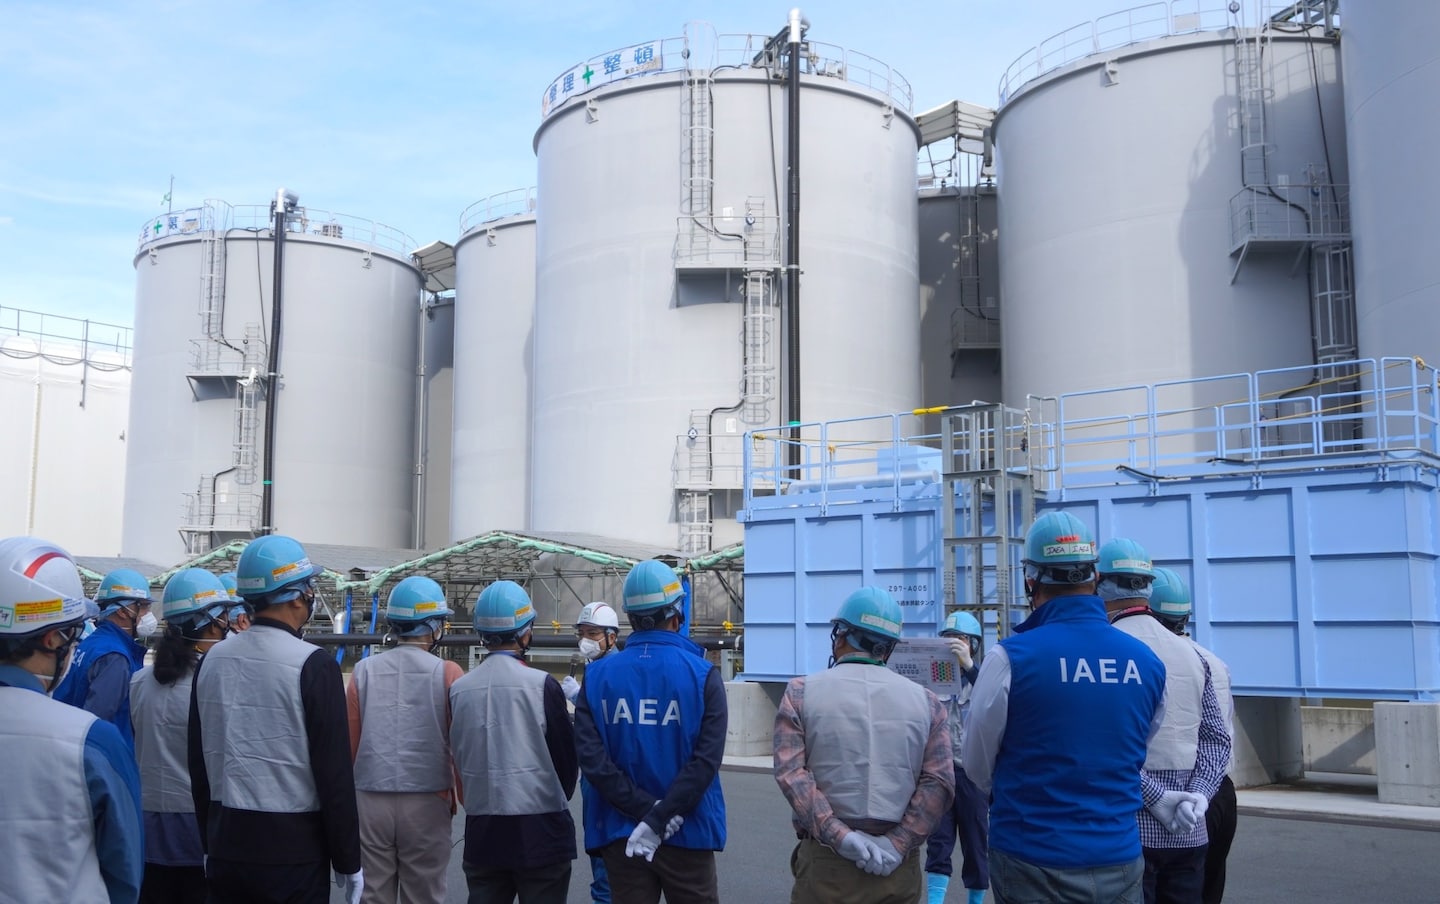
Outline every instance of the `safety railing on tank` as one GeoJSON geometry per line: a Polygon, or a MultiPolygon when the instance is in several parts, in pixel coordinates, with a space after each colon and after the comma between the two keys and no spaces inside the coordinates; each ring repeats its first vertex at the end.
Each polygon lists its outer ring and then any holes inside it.
{"type": "Polygon", "coordinates": [[[1032,399],[1033,416],[1053,418],[1054,441],[1043,445],[1047,458],[1038,464],[1039,488],[1049,490],[1114,483],[1117,471],[1142,479],[1192,475],[1215,465],[1261,466],[1279,460],[1332,455],[1413,452],[1440,456],[1440,389],[1435,371],[1415,358],[1382,358],[1303,366],[1071,393],[1048,399],[1032,399]]]}
{"type": "Polygon", "coordinates": [[[68,365],[84,363],[101,370],[127,369],[131,366],[132,344],[132,329],[125,326],[4,306],[0,306],[0,353],[8,357],[25,359],[39,357],[54,364],[68,365]],[[29,341],[23,342],[4,341],[11,337],[29,341]]]}
{"type": "Polygon", "coordinates": [[[975,305],[963,304],[951,312],[951,350],[989,348],[998,348],[1001,340],[1001,322],[998,302],[991,298],[982,301],[975,305]]]}
{"type": "Polygon", "coordinates": [[[1236,247],[1251,241],[1316,241],[1349,239],[1350,234],[1349,187],[1342,184],[1317,183],[1245,187],[1230,200],[1232,243],[1236,247]]]}
{"type": "MultiPolygon", "coordinates": [[[[211,231],[245,230],[255,232],[269,230],[273,221],[269,205],[234,205],[218,200],[208,200],[200,207],[168,212],[147,220],[140,230],[138,250],[158,240],[179,235],[193,235],[211,231]]],[[[365,218],[308,207],[298,207],[287,219],[287,234],[299,234],[346,240],[405,255],[419,247],[414,239],[399,229],[365,218]]]]}
{"type": "MultiPolygon", "coordinates": [[[[598,55],[565,70],[548,85],[541,97],[541,114],[543,120],[568,102],[602,86],[629,79],[694,68],[698,63],[689,54],[689,41],[684,37],[668,37],[630,45],[598,55]]],[[[836,45],[806,40],[807,52],[801,58],[801,73],[807,75],[834,78],[862,87],[886,97],[893,107],[907,113],[912,110],[913,92],[909,81],[887,64],[868,55],[836,45]]],[[[770,38],[766,35],[745,34],[725,34],[716,36],[713,68],[753,68],[770,38]]]]}
{"type": "Polygon", "coordinates": [[[1165,37],[1221,30],[1236,24],[1236,16],[1229,11],[1228,3],[1215,0],[1174,0],[1145,4],[1125,9],[1061,31],[1021,54],[1006,70],[999,82],[999,100],[1002,105],[1024,84],[1073,62],[1095,54],[1165,37]]]}
{"type": "Polygon", "coordinates": [[[472,204],[462,211],[459,222],[459,235],[463,236],[478,226],[501,219],[513,216],[536,213],[537,190],[534,186],[495,194],[472,204]]]}
{"type": "Polygon", "coordinates": [[[746,214],[742,216],[718,217],[700,217],[682,216],[677,218],[676,261],[678,265],[739,267],[746,266],[773,268],[780,263],[780,234],[781,218],[777,215],[763,215],[746,214]]]}

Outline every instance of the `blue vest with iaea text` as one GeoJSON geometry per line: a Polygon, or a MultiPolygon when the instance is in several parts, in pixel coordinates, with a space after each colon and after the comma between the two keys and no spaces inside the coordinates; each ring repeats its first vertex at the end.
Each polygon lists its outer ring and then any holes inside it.
{"type": "Polygon", "coordinates": [[[991,848],[1038,866],[1060,869],[1112,866],[1133,861],[1142,854],[1136,814],[1142,807],[1140,781],[1151,723],[1165,691],[1165,668],[1143,642],[1111,626],[1099,596],[1066,596],[1042,604],[1002,645],[1011,663],[1006,729],[996,759],[990,825],[991,848]]]}
{"type": "MultiPolygon", "coordinates": [[[[109,620],[101,619],[92,634],[77,646],[68,673],[52,695],[54,699],[83,709],[90,690],[90,668],[104,656],[114,654],[121,654],[130,665],[129,675],[142,669],[146,648],[130,636],[128,632],[109,620]]],[[[128,746],[133,750],[134,742],[129,701],[129,678],[127,677],[120,707],[111,720],[116,726],[128,746]]]]}
{"type": "MultiPolygon", "coordinates": [[[[692,754],[704,714],[704,688],[711,666],[699,647],[676,633],[658,630],[633,633],[624,650],[589,664],[582,688],[609,758],[639,787],[660,800],[692,754]]],[[[684,826],[666,844],[697,850],[723,850],[726,839],[725,807],[718,772],[695,811],[684,814],[684,826]]],[[[630,835],[638,823],[613,808],[597,792],[585,814],[585,848],[593,850],[630,835]]]]}

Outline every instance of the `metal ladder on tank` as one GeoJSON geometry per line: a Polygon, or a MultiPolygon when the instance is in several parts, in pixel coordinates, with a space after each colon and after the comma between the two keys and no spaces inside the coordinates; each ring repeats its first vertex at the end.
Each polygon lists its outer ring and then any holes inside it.
{"type": "Polygon", "coordinates": [[[682,160],[681,212],[686,218],[686,227],[690,233],[688,246],[693,259],[708,260],[711,236],[708,222],[712,211],[714,180],[711,164],[714,142],[713,106],[711,100],[714,80],[712,69],[687,69],[681,121],[683,125],[682,160]]]}
{"type": "Polygon", "coordinates": [[[237,484],[243,486],[253,485],[257,477],[258,462],[257,445],[259,403],[265,383],[264,369],[266,365],[265,346],[258,323],[247,323],[242,366],[245,375],[237,380],[232,458],[237,484]]]}
{"type": "Polygon", "coordinates": [[[1242,182],[1245,187],[1266,186],[1269,180],[1268,161],[1271,148],[1266,142],[1265,109],[1269,96],[1264,77],[1264,54],[1269,42],[1268,23],[1263,23],[1251,33],[1238,29],[1236,44],[1236,65],[1240,112],[1242,182]]]}
{"type": "Polygon", "coordinates": [[[999,639],[1011,634],[1016,610],[1026,605],[1023,595],[1015,592],[1018,564],[1023,554],[1024,530],[1034,517],[1035,498],[1034,485],[1028,459],[1029,441],[1025,413],[988,402],[953,408],[941,415],[943,563],[942,584],[944,615],[960,609],[971,612],[986,627],[986,613],[994,613],[993,626],[999,639]],[[957,586],[957,568],[964,566],[968,580],[963,595],[957,586]],[[987,506],[991,516],[986,527],[987,506]],[[957,519],[957,507],[964,515],[957,519]]]}
{"type": "Polygon", "coordinates": [[[690,555],[694,555],[709,551],[711,547],[713,534],[713,521],[711,507],[711,493],[707,490],[686,490],[681,493],[678,502],[678,518],[680,525],[680,552],[690,555]]]}
{"type": "Polygon", "coordinates": [[[747,270],[745,276],[745,293],[743,323],[743,386],[742,419],[749,425],[765,425],[772,422],[771,412],[777,368],[774,348],[776,313],[773,272],[767,270],[747,270]]]}

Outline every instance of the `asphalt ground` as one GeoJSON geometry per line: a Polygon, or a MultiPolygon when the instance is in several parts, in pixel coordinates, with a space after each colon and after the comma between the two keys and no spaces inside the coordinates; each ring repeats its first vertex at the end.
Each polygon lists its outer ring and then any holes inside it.
{"type": "MultiPolygon", "coordinates": [[[[1311,817],[1293,819],[1242,815],[1229,862],[1229,880],[1224,901],[1236,904],[1274,904],[1289,901],[1310,904],[1435,904],[1440,901],[1440,832],[1387,826],[1330,822],[1311,817]]],[[[722,774],[728,813],[728,846],[716,857],[721,900],[738,904],[785,904],[791,884],[788,859],[796,841],[789,822],[789,808],[768,773],[726,770],[722,774]]],[[[460,858],[464,821],[462,813],[453,824],[454,851],[449,872],[449,904],[465,904],[467,896],[460,858]]],[[[590,864],[584,854],[574,863],[568,904],[589,904],[590,864]]],[[[946,900],[959,903],[965,899],[957,879],[946,900]]],[[[579,793],[571,805],[580,832],[579,793]]]]}

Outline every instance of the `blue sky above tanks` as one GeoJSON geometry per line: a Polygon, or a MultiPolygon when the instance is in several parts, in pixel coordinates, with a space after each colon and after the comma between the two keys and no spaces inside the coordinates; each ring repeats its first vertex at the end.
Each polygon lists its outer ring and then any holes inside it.
{"type": "MultiPolygon", "coordinates": [[[[143,221],[161,212],[172,173],[176,209],[216,197],[237,204],[265,204],[279,185],[298,192],[304,205],[382,221],[420,241],[455,240],[460,210],[482,197],[535,182],[533,140],[543,89],[566,68],[607,50],[682,33],[688,20],[709,21],[719,33],[774,33],[783,25],[790,4],[752,0],[393,3],[389,2],[68,2],[6,0],[0,42],[0,249],[0,305],[130,323],[134,287],[131,260],[143,221]]],[[[911,82],[917,111],[957,98],[994,105],[998,80],[1007,65],[1028,47],[1071,25],[1130,5],[1121,0],[973,0],[939,3],[820,0],[803,6],[814,39],[860,51],[890,64],[911,82]]]]}

